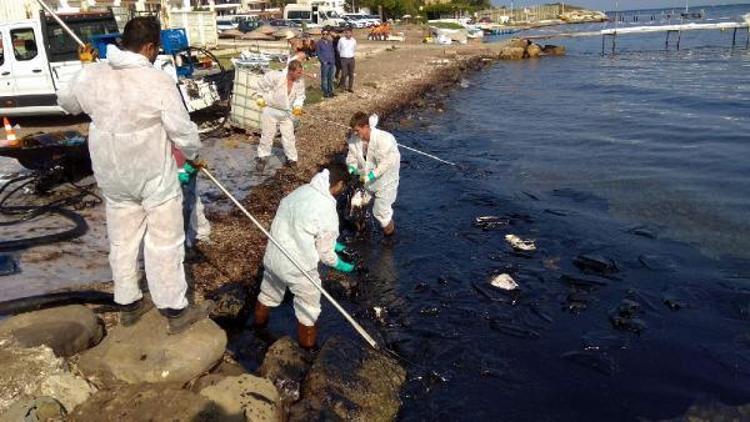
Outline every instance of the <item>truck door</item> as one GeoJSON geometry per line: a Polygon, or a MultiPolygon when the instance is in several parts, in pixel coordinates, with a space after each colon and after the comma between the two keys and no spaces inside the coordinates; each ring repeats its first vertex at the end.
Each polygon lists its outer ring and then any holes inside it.
{"type": "Polygon", "coordinates": [[[10,46],[7,28],[7,26],[0,28],[0,108],[4,107],[3,103],[9,100],[14,91],[14,83],[11,66],[11,60],[9,56],[12,52],[10,46]]]}
{"type": "Polygon", "coordinates": [[[5,56],[11,59],[11,67],[12,75],[15,81],[15,95],[27,105],[34,106],[51,105],[55,104],[54,90],[40,26],[27,23],[21,23],[13,25],[8,25],[10,45],[5,49],[10,53],[5,56]]]}

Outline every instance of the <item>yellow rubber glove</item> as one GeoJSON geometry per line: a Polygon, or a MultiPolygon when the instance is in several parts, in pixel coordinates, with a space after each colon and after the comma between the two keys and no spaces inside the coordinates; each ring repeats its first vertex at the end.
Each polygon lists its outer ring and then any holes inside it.
{"type": "Polygon", "coordinates": [[[293,115],[298,117],[302,115],[303,113],[302,107],[295,107],[292,109],[292,113],[293,115]]]}
{"type": "Polygon", "coordinates": [[[86,44],[78,47],[78,57],[81,62],[86,63],[90,63],[95,61],[98,56],[98,52],[91,44],[86,44]]]}
{"type": "Polygon", "coordinates": [[[266,107],[266,101],[261,97],[256,100],[256,103],[258,107],[262,108],[266,107]]]}

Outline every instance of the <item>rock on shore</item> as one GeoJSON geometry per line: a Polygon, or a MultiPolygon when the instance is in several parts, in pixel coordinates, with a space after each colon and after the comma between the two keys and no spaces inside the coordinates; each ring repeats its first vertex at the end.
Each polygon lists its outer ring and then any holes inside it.
{"type": "Polygon", "coordinates": [[[275,421],[282,420],[282,408],[278,391],[270,380],[247,374],[225,378],[216,383],[201,390],[200,394],[216,403],[225,414],[231,417],[249,421],[275,421]]]}
{"type": "Polygon", "coordinates": [[[142,317],[138,323],[130,327],[116,326],[100,345],[82,354],[78,366],[88,377],[95,377],[105,382],[118,380],[133,384],[142,383],[186,382],[206,371],[222,358],[227,342],[226,333],[209,319],[199,321],[183,333],[176,335],[167,335],[167,320],[154,309],[142,317]]]}
{"type": "Polygon", "coordinates": [[[504,60],[516,60],[528,58],[535,58],[546,55],[553,56],[560,56],[565,55],[566,51],[564,46],[547,45],[541,46],[527,39],[513,39],[498,52],[498,58],[504,60]]]}
{"type": "MultiPolygon", "coordinates": [[[[68,372],[64,360],[56,356],[50,347],[44,346],[33,347],[27,348],[17,343],[14,339],[5,338],[0,340],[0,360],[3,366],[0,376],[0,420],[14,420],[12,414],[26,413],[33,407],[40,403],[36,398],[45,397],[50,397],[60,404],[65,410],[70,411],[76,406],[85,401],[96,390],[84,380],[68,372]]],[[[45,408],[49,408],[51,401],[42,399],[45,408]]]]}
{"type": "Polygon", "coordinates": [[[401,385],[405,382],[406,372],[400,365],[391,359],[365,346],[340,337],[333,337],[327,341],[321,349],[314,364],[305,379],[302,390],[302,399],[290,409],[289,421],[329,420],[388,421],[394,420],[401,403],[398,395],[401,385]]]}
{"type": "Polygon", "coordinates": [[[179,385],[149,384],[135,384],[122,386],[113,389],[100,391],[95,394],[86,402],[78,407],[66,419],[75,422],[158,421],[244,421],[244,416],[233,417],[222,410],[220,406],[205,397],[190,391],[181,389],[179,385]]]}
{"type": "Polygon", "coordinates": [[[49,346],[57,356],[71,356],[97,344],[102,338],[104,334],[103,326],[100,320],[90,309],[80,305],[72,305],[21,314],[0,322],[0,337],[13,336],[21,346],[34,347],[42,345],[49,346]]]}

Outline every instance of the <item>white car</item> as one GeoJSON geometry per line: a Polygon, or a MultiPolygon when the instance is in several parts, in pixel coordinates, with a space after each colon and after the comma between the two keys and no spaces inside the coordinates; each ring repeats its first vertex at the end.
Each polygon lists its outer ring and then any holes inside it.
{"type": "Polygon", "coordinates": [[[342,16],[346,21],[348,25],[350,25],[355,28],[365,28],[369,26],[369,23],[366,18],[366,15],[352,14],[346,14],[342,16]]]}
{"type": "Polygon", "coordinates": [[[382,22],[379,16],[375,15],[365,15],[365,17],[364,18],[368,25],[368,27],[377,26],[381,24],[382,24],[382,22]]]}

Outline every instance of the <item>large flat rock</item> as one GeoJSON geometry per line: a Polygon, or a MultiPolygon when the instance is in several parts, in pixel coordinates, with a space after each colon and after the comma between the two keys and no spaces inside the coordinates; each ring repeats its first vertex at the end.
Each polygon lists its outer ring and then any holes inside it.
{"type": "Polygon", "coordinates": [[[216,383],[201,390],[200,394],[216,403],[226,415],[244,420],[257,422],[268,421],[268,422],[281,420],[282,410],[282,405],[279,394],[271,381],[267,379],[258,377],[248,374],[225,378],[216,383]]]}
{"type": "Polygon", "coordinates": [[[106,382],[114,378],[131,384],[172,382],[183,383],[208,370],[223,357],[227,341],[226,333],[210,319],[199,321],[184,332],[177,335],[167,335],[167,320],[155,308],[142,317],[138,323],[130,327],[119,326],[112,329],[108,336],[96,347],[82,354],[78,366],[87,376],[94,377],[106,382]]]}
{"type": "Polygon", "coordinates": [[[51,348],[59,356],[71,356],[98,344],[104,334],[103,325],[97,316],[89,309],[80,305],[71,305],[21,314],[0,322],[0,337],[11,335],[23,346],[30,347],[45,345],[51,348]]]}
{"type": "Polygon", "coordinates": [[[136,384],[122,386],[109,390],[102,390],[93,395],[88,401],[75,409],[65,420],[79,422],[162,421],[196,422],[221,421],[243,421],[244,419],[233,418],[222,411],[215,403],[200,395],[180,388],[176,385],[150,384],[136,384]]]}
{"type": "Polygon", "coordinates": [[[394,420],[400,407],[399,391],[406,378],[406,372],[398,363],[366,346],[338,337],[333,337],[324,344],[305,379],[302,389],[302,399],[290,408],[289,421],[328,420],[385,421],[394,420]]]}

